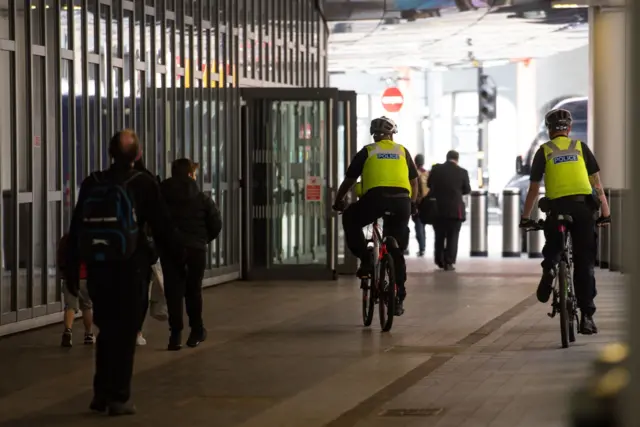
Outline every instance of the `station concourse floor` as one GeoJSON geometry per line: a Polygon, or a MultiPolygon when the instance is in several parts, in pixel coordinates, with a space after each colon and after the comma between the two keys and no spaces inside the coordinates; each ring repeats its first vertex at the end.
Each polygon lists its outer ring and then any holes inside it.
{"type": "Polygon", "coordinates": [[[376,314],[372,328],[362,327],[358,283],[348,277],[335,282],[236,282],[205,290],[205,318],[210,337],[199,348],[167,353],[167,327],[150,318],[145,326],[148,345],[137,352],[133,394],[139,413],[131,417],[112,418],[88,413],[91,391],[93,350],[80,344],[81,324],[76,324],[76,347],[61,350],[59,325],[0,339],[0,427],[150,426],[281,427],[566,427],[566,398],[573,387],[588,374],[591,361],[605,344],[620,339],[624,331],[623,276],[599,270],[598,324],[601,334],[579,338],[570,349],[560,349],[558,319],[547,318],[548,306],[537,303],[533,294],[539,277],[538,260],[467,259],[462,255],[456,272],[435,272],[429,259],[410,259],[406,314],[396,319],[391,333],[381,333],[376,314]]]}

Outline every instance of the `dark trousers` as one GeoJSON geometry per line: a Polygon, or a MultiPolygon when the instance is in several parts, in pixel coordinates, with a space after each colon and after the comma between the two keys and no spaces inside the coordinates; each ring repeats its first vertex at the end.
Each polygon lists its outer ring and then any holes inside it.
{"type": "Polygon", "coordinates": [[[206,250],[188,249],[185,261],[181,263],[162,261],[165,292],[167,304],[170,328],[172,332],[179,332],[183,330],[183,308],[185,304],[189,321],[189,325],[192,330],[202,329],[203,325],[202,312],[202,284],[204,272],[206,265],[206,250]]]}
{"type": "Polygon", "coordinates": [[[424,252],[426,248],[426,234],[425,225],[420,220],[419,216],[417,215],[413,217],[415,229],[416,238],[418,242],[419,246],[419,251],[424,252]]]}
{"type": "Polygon", "coordinates": [[[140,321],[143,311],[144,301],[148,300],[147,287],[144,280],[145,274],[142,269],[115,267],[99,271],[89,269],[87,286],[93,303],[94,323],[100,328],[96,339],[95,362],[95,371],[93,385],[95,398],[109,402],[124,402],[129,401],[137,334],[140,328],[140,321]]]}
{"type": "Polygon", "coordinates": [[[434,246],[434,258],[436,265],[442,268],[447,265],[452,265],[456,263],[457,258],[459,234],[460,232],[462,221],[455,219],[444,219],[437,219],[433,225],[435,235],[434,246]]]}
{"type": "MultiPolygon", "coordinates": [[[[149,304],[149,298],[147,297],[142,303],[142,310],[139,329],[141,332],[148,312],[149,304]]],[[[149,295],[151,278],[152,272],[150,267],[145,274],[144,283],[144,291],[147,296],[149,295]]]]}
{"type": "Polygon", "coordinates": [[[363,228],[384,216],[383,235],[394,237],[400,248],[388,248],[391,256],[393,257],[399,296],[403,300],[406,296],[405,282],[406,278],[406,265],[403,253],[409,242],[409,231],[408,224],[411,214],[411,202],[409,196],[400,196],[396,197],[388,196],[383,197],[376,193],[368,192],[356,202],[348,206],[343,215],[343,225],[346,243],[351,252],[362,261],[367,255],[367,243],[364,235],[363,228]]]}
{"type": "Polygon", "coordinates": [[[552,206],[552,213],[548,214],[544,232],[545,236],[545,243],[542,253],[544,257],[542,264],[543,269],[550,269],[555,267],[559,261],[564,244],[557,220],[558,214],[570,214],[573,220],[568,226],[571,238],[574,274],[574,286],[578,305],[582,312],[588,315],[593,315],[596,309],[594,299],[597,294],[594,270],[595,260],[597,252],[595,226],[594,210],[585,203],[573,201],[556,201],[552,206]]]}

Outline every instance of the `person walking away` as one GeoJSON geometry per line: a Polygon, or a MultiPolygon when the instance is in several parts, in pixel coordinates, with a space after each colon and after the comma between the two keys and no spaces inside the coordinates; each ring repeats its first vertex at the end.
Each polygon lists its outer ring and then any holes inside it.
{"type": "Polygon", "coordinates": [[[427,186],[430,192],[430,196],[436,199],[437,215],[433,225],[435,235],[434,248],[434,259],[437,266],[445,270],[454,270],[457,257],[459,235],[462,223],[466,220],[466,212],[463,197],[471,192],[468,171],[458,165],[459,153],[451,149],[447,154],[445,163],[439,164],[433,166],[427,180],[427,186]]]}
{"type": "MultiPolygon", "coordinates": [[[[414,161],[419,174],[418,181],[418,188],[417,205],[420,206],[422,199],[428,195],[429,189],[427,185],[429,173],[424,167],[425,160],[422,154],[415,155],[414,161]]],[[[418,214],[411,216],[414,222],[416,237],[417,242],[418,240],[419,249],[418,256],[420,257],[424,256],[426,248],[426,239],[425,224],[420,221],[420,216],[418,214]]]]}
{"type": "MultiPolygon", "coordinates": [[[[150,257],[150,262],[152,263],[148,271],[148,276],[149,280],[147,281],[149,288],[148,293],[150,296],[150,290],[153,274],[153,268],[159,268],[159,257],[155,249],[155,245],[151,236],[150,231],[147,226],[145,232],[149,241],[150,257]]],[[[140,329],[137,336],[136,345],[141,346],[145,346],[147,343],[145,336],[144,338],[143,329],[144,323],[149,309],[150,301],[148,300],[144,303],[140,329]]],[[[161,181],[160,178],[147,169],[142,158],[143,151],[140,150],[134,164],[134,169],[140,172],[145,173],[157,180],[159,185],[161,181]]]]}
{"type": "Polygon", "coordinates": [[[136,341],[145,300],[147,300],[147,271],[150,265],[147,238],[142,231],[145,225],[149,225],[159,250],[179,259],[183,256],[183,243],[178,232],[172,225],[168,209],[161,196],[157,182],[148,175],[134,170],[133,165],[139,149],[138,138],[133,130],[123,130],[114,135],[109,144],[109,152],[112,162],[110,169],[90,174],[82,183],[69,230],[67,257],[68,289],[76,296],[79,291],[79,266],[84,261],[87,267],[87,286],[94,308],[94,320],[100,331],[96,340],[95,369],[93,385],[94,396],[89,408],[94,411],[105,412],[112,416],[134,414],[136,410],[130,399],[136,341]]]}
{"type": "Polygon", "coordinates": [[[581,312],[579,332],[586,335],[596,334],[598,330],[593,318],[596,308],[594,300],[597,294],[594,266],[597,253],[596,225],[607,225],[610,221],[610,212],[608,203],[600,176],[600,168],[594,155],[586,144],[569,138],[572,122],[572,115],[568,110],[558,109],[549,112],[545,117],[545,123],[551,140],[540,146],[533,159],[530,176],[530,183],[521,220],[520,227],[527,228],[533,226],[530,216],[539,195],[540,183],[544,178],[546,196],[550,208],[544,228],[545,242],[542,252],[544,259],[541,265],[543,270],[536,294],[539,301],[545,304],[549,300],[564,244],[557,220],[558,215],[566,214],[571,216],[572,220],[568,227],[571,236],[574,284],[578,308],[581,312]],[[601,216],[596,219],[599,209],[601,216]]]}
{"type": "Polygon", "coordinates": [[[190,332],[186,344],[190,347],[195,347],[205,340],[207,335],[202,316],[202,282],[206,263],[207,245],[219,235],[222,227],[221,215],[211,196],[200,191],[196,182],[198,164],[186,158],[174,160],[172,167],[172,177],[161,183],[161,191],[168,205],[174,223],[185,238],[186,258],[179,264],[162,259],[166,299],[168,308],[170,331],[168,351],[176,351],[182,349],[183,305],[185,305],[189,321],[190,332]]]}
{"type": "Polygon", "coordinates": [[[82,320],[84,327],[84,345],[93,345],[95,341],[93,330],[93,306],[87,289],[86,280],[86,265],[81,264],[79,275],[80,282],[77,296],[72,294],[68,288],[65,272],[66,260],[66,253],[68,241],[68,235],[64,235],[60,240],[57,252],[57,263],[60,276],[63,281],[64,316],[63,320],[64,328],[61,341],[61,346],[69,348],[73,346],[72,331],[76,313],[80,310],[82,314],[82,320]]]}

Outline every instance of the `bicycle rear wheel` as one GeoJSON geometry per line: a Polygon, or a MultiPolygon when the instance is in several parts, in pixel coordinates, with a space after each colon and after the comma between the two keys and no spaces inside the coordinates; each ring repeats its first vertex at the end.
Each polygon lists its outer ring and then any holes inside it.
{"type": "Polygon", "coordinates": [[[568,269],[565,261],[561,261],[559,265],[558,282],[558,295],[559,299],[558,301],[560,316],[561,342],[563,348],[567,348],[569,345],[570,331],[571,321],[569,317],[568,305],[568,269]]]}
{"type": "Polygon", "coordinates": [[[396,309],[397,291],[394,263],[391,255],[387,253],[383,257],[380,264],[378,283],[379,301],[379,318],[382,331],[386,332],[390,331],[392,327],[396,309]]]}
{"type": "Polygon", "coordinates": [[[362,314],[363,324],[367,327],[371,325],[373,319],[375,304],[375,285],[374,287],[375,280],[373,277],[368,279],[361,279],[362,301],[362,314]]]}

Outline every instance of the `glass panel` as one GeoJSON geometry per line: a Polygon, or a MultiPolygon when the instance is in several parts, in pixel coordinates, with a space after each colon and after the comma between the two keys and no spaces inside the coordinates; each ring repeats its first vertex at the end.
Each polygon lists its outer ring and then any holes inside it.
{"type": "Polygon", "coordinates": [[[30,295],[33,282],[33,277],[28,270],[31,262],[31,255],[30,251],[31,245],[31,222],[32,206],[28,203],[19,204],[19,223],[18,227],[19,253],[19,274],[17,295],[18,309],[23,309],[31,307],[30,295]]]}
{"type": "Polygon", "coordinates": [[[123,118],[124,113],[122,110],[122,106],[121,102],[123,95],[121,86],[121,82],[122,70],[114,66],[112,70],[113,86],[113,114],[114,132],[117,128],[117,130],[123,129],[124,125],[123,118]]]}
{"type": "MultiPolygon", "coordinates": [[[[10,37],[10,26],[9,15],[5,13],[0,14],[0,39],[8,40],[10,37]]],[[[5,11],[9,10],[9,0],[0,0],[0,9],[5,11]]],[[[0,315],[2,312],[0,309],[0,315]]]]}
{"type": "Polygon", "coordinates": [[[44,45],[44,37],[42,25],[43,21],[43,10],[40,0],[31,0],[30,3],[31,32],[31,40],[32,44],[39,45],[44,45]]]}
{"type": "Polygon", "coordinates": [[[219,259],[218,266],[227,266],[227,240],[229,237],[228,229],[229,231],[229,223],[230,217],[228,211],[228,191],[225,189],[221,189],[220,194],[216,201],[218,203],[222,216],[222,221],[223,225],[221,233],[217,240],[218,246],[219,244],[218,251],[219,259]]]}
{"type": "Polygon", "coordinates": [[[49,202],[48,221],[48,242],[47,240],[48,265],[47,274],[48,272],[47,287],[47,303],[57,302],[61,300],[61,290],[59,281],[57,279],[57,260],[56,251],[61,235],[60,216],[61,202],[49,202]]]}
{"type": "MultiPolygon", "coordinates": [[[[74,80],[75,100],[75,112],[74,116],[75,122],[75,145],[76,165],[76,185],[79,187],[85,176],[85,172],[88,168],[84,160],[86,157],[86,148],[89,144],[85,144],[83,132],[84,120],[85,120],[83,107],[84,101],[82,94],[83,87],[82,82],[82,74],[79,66],[73,73],[74,80]]],[[[80,64],[81,62],[76,61],[76,64],[80,64]]]]}
{"type": "MultiPolygon", "coordinates": [[[[100,34],[97,30],[97,25],[99,7],[98,0],[88,0],[88,35],[89,33],[88,48],[90,53],[100,53],[101,46],[100,45],[100,34]]],[[[104,27],[100,30],[104,31],[104,27]]]]}
{"type": "Polygon", "coordinates": [[[179,108],[179,112],[183,107],[184,111],[184,120],[181,127],[184,127],[184,149],[180,151],[180,157],[190,157],[191,150],[193,143],[193,136],[192,132],[193,118],[195,116],[194,105],[191,99],[193,93],[193,89],[184,89],[179,92],[184,95],[184,106],[179,108]]]}
{"type": "Polygon", "coordinates": [[[99,66],[95,64],[89,64],[89,75],[88,86],[89,104],[88,108],[89,114],[89,119],[88,138],[86,142],[89,151],[88,155],[89,161],[89,172],[99,170],[101,166],[100,161],[100,138],[99,134],[100,130],[101,106],[100,104],[101,100],[97,97],[98,89],[97,85],[99,80],[99,66]]]}
{"type": "MultiPolygon", "coordinates": [[[[341,183],[343,181],[347,166],[346,162],[348,161],[345,155],[346,154],[348,137],[346,134],[348,128],[346,120],[347,119],[346,115],[349,107],[349,103],[344,101],[340,101],[337,103],[338,113],[338,120],[337,161],[337,168],[338,176],[337,183],[341,183]]],[[[345,253],[344,231],[342,226],[338,226],[338,241],[337,250],[339,263],[342,263],[345,253]]]]}
{"type": "Polygon", "coordinates": [[[169,119],[166,115],[168,108],[164,100],[164,95],[166,92],[165,76],[161,74],[156,74],[157,82],[160,82],[161,87],[155,91],[156,101],[156,128],[155,126],[158,169],[157,172],[162,178],[167,178],[168,176],[166,172],[166,154],[165,143],[169,140],[167,130],[169,119]]]}
{"type": "Polygon", "coordinates": [[[42,257],[43,251],[43,230],[44,224],[40,221],[47,206],[43,202],[47,188],[44,184],[42,173],[43,157],[47,157],[42,148],[43,140],[49,136],[45,131],[44,124],[46,84],[45,75],[45,58],[40,56],[34,56],[32,66],[32,77],[33,89],[31,114],[33,137],[31,153],[33,157],[33,202],[32,206],[34,218],[33,229],[33,235],[34,277],[34,303],[38,305],[42,304],[42,273],[43,261],[42,257]]]}
{"type": "Polygon", "coordinates": [[[217,133],[218,129],[217,122],[218,118],[216,113],[218,108],[216,99],[217,99],[218,90],[211,93],[211,100],[209,104],[209,119],[211,129],[209,151],[209,167],[204,171],[205,177],[204,175],[205,182],[215,184],[217,171],[217,153],[218,149],[217,138],[217,133]]]}
{"type": "Polygon", "coordinates": [[[132,60],[134,57],[133,47],[131,44],[131,38],[134,31],[133,24],[133,15],[132,11],[126,10],[124,12],[123,29],[124,34],[123,41],[123,48],[124,52],[123,59],[123,73],[124,79],[123,94],[125,98],[125,117],[124,128],[134,128],[135,124],[133,122],[133,110],[135,107],[135,99],[136,95],[134,90],[132,90],[135,85],[134,80],[134,75],[132,65],[132,60]]]}
{"type": "MultiPolygon", "coordinates": [[[[72,203],[71,196],[71,169],[72,165],[71,154],[73,150],[73,144],[72,113],[72,109],[73,101],[68,92],[63,92],[62,99],[62,107],[61,111],[62,125],[63,170],[64,196],[65,199],[63,217],[64,223],[66,225],[70,224],[72,203]]],[[[68,73],[71,73],[72,62],[63,59],[62,64],[63,71],[67,70],[67,90],[69,81],[73,81],[73,76],[68,73]]],[[[61,83],[63,91],[65,88],[65,79],[61,83]]]]}
{"type": "MultiPolygon", "coordinates": [[[[15,124],[12,115],[13,100],[11,82],[12,78],[5,78],[0,84],[0,98],[6,101],[0,103],[0,187],[2,191],[2,211],[0,215],[3,222],[1,226],[0,239],[3,257],[0,270],[2,274],[0,294],[0,315],[11,311],[11,275],[10,271],[14,250],[12,246],[13,221],[11,192],[12,188],[12,159],[14,147],[12,140],[12,134],[15,124]]],[[[13,68],[13,53],[0,50],[0,75],[11,76],[13,68]]],[[[3,21],[0,25],[5,25],[3,21]]]]}
{"type": "Polygon", "coordinates": [[[194,82],[194,89],[191,90],[193,97],[192,103],[193,117],[193,141],[191,149],[186,151],[194,162],[200,163],[200,153],[203,145],[203,141],[201,141],[201,129],[203,118],[201,108],[202,104],[199,98],[201,93],[200,88],[200,80],[196,79],[194,82]]]}
{"type": "Polygon", "coordinates": [[[144,54],[148,48],[148,46],[144,46],[145,39],[144,8],[144,3],[140,1],[135,1],[135,27],[133,35],[134,40],[133,51],[135,54],[135,58],[139,61],[145,61],[145,56],[144,54]]]}
{"type": "MultiPolygon", "coordinates": [[[[112,50],[112,55],[116,57],[122,57],[122,46],[120,40],[120,22],[122,19],[121,12],[121,0],[113,0],[112,5],[112,33],[111,42],[113,47],[112,50]]],[[[125,34],[125,40],[126,38],[126,33],[125,34]]]]}
{"type": "Polygon", "coordinates": [[[273,214],[272,219],[273,253],[271,261],[275,263],[296,264],[326,263],[326,249],[324,238],[320,236],[325,234],[325,211],[321,193],[317,191],[325,186],[325,160],[324,133],[321,129],[324,124],[325,102],[299,102],[285,101],[272,103],[270,133],[275,166],[272,170],[274,186],[274,206],[270,209],[273,214]]]}

